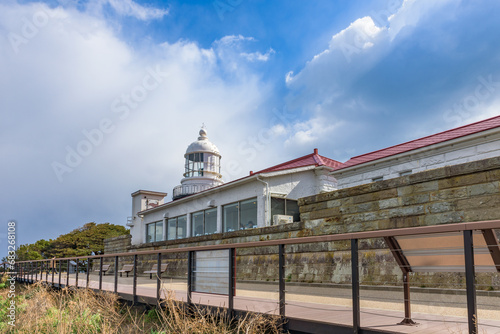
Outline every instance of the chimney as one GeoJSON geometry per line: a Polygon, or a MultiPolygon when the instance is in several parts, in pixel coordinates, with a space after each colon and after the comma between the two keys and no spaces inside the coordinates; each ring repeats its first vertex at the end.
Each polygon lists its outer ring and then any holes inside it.
{"type": "Polygon", "coordinates": [[[314,148],[314,154],[318,155],[316,154],[318,154],[318,149],[316,148],[314,148]]]}

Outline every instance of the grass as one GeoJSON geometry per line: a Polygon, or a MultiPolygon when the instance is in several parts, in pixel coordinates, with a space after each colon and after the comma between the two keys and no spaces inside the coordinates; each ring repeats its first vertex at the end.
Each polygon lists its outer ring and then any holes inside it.
{"type": "Polygon", "coordinates": [[[7,305],[11,302],[7,295],[9,289],[0,289],[0,333],[54,333],[67,334],[71,333],[80,334],[103,333],[107,334],[122,333],[179,334],[242,334],[281,333],[278,325],[277,318],[265,315],[249,314],[247,316],[230,320],[224,312],[210,312],[205,309],[197,308],[188,310],[180,303],[170,297],[163,301],[161,305],[149,310],[145,310],[129,306],[119,301],[117,296],[111,293],[96,293],[91,290],[83,289],[74,290],[70,289],[54,290],[39,284],[27,285],[16,284],[16,326],[12,327],[5,322],[7,305]]]}

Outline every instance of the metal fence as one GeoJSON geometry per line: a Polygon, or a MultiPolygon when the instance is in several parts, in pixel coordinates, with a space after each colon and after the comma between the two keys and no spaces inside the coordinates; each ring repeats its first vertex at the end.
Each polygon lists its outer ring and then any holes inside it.
{"type": "MultiPolygon", "coordinates": [[[[415,325],[411,313],[410,284],[409,273],[411,272],[413,258],[405,255],[406,249],[397,243],[397,238],[402,237],[458,234],[463,235],[463,261],[462,265],[465,276],[466,316],[467,329],[469,333],[479,333],[475,276],[474,231],[480,231],[489,236],[486,242],[493,264],[493,269],[500,273],[500,249],[497,238],[490,238],[493,232],[500,227],[500,221],[490,221],[408,228],[284,239],[220,245],[211,245],[136,252],[17,262],[13,273],[19,281],[31,283],[39,281],[61,288],[70,286],[111,291],[130,301],[156,304],[167,297],[162,291],[162,284],[166,283],[162,276],[167,275],[169,263],[185,264],[186,296],[185,302],[189,305],[202,302],[193,300],[193,294],[214,293],[224,297],[224,306],[231,315],[235,315],[235,300],[237,284],[236,265],[237,250],[267,247],[275,247],[277,258],[277,281],[272,281],[267,285],[277,285],[276,314],[280,317],[288,330],[303,333],[319,333],[327,331],[338,333],[389,333],[387,329],[370,327],[370,323],[361,326],[362,320],[360,297],[360,270],[364,264],[360,263],[359,242],[368,239],[380,238],[385,240],[387,250],[391,252],[397,264],[401,268],[403,280],[400,285],[403,295],[400,301],[404,306],[404,318],[402,322],[407,325],[415,325]],[[287,288],[288,283],[292,288],[291,278],[286,276],[288,250],[299,245],[320,243],[341,242],[350,245],[350,273],[346,273],[349,289],[345,295],[350,301],[346,309],[350,314],[344,312],[343,317],[350,320],[348,325],[333,316],[335,310],[330,307],[318,308],[317,312],[311,311],[318,317],[310,316],[300,312],[290,313],[293,309],[307,304],[310,311],[315,309],[310,305],[287,297],[293,295],[287,288]],[[147,295],[138,290],[139,286],[145,288],[154,286],[155,295],[147,295]],[[320,319],[319,313],[327,315],[320,319]]],[[[500,322],[491,322],[492,333],[500,332],[500,322]]],[[[433,255],[446,260],[447,253],[442,251],[433,255]]],[[[294,289],[299,291],[301,285],[297,283],[294,289]]],[[[252,295],[245,299],[247,303],[252,300],[252,295]]],[[[311,289],[307,284],[303,284],[303,289],[311,289]]],[[[329,266],[323,258],[323,266],[329,266]]],[[[242,311],[243,307],[239,306],[237,310],[242,311]]],[[[266,293],[270,296],[275,292],[266,293]]],[[[267,297],[258,300],[264,301],[267,297]]]]}

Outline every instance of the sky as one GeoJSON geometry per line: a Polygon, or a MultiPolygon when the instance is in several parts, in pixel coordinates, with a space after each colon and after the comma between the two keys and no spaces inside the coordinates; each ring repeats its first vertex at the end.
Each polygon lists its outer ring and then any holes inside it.
{"type": "Polygon", "coordinates": [[[343,162],[359,155],[500,114],[500,3],[496,1],[422,0],[367,1],[323,0],[311,1],[217,0],[199,1],[121,0],[1,0],[0,5],[0,201],[0,258],[7,253],[7,222],[16,221],[16,246],[44,239],[54,239],[88,222],[124,224],[131,213],[131,193],[140,189],[166,192],[170,201],[173,187],[180,183],[184,166],[184,153],[204,123],[210,140],[221,150],[224,181],[231,181],[255,171],[311,153],[317,147],[321,155],[343,162]]]}

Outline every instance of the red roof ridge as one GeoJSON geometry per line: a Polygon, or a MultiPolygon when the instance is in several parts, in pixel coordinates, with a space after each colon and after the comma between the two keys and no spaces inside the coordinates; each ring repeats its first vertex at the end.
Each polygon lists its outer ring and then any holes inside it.
{"type": "Polygon", "coordinates": [[[252,174],[257,174],[284,170],[302,167],[315,165],[316,166],[321,166],[325,165],[329,167],[335,168],[338,166],[342,165],[342,163],[332,159],[319,155],[317,149],[315,148],[314,153],[303,156],[280,164],[261,170],[252,174]]]}
{"type": "Polygon", "coordinates": [[[464,125],[437,133],[405,142],[385,148],[352,157],[346,162],[335,169],[338,170],[388,157],[406,152],[436,144],[463,137],[498,127],[500,127],[500,115],[498,115],[487,119],[464,125]],[[373,158],[368,158],[370,156],[376,156],[373,158]],[[387,151],[386,155],[382,154],[387,151]],[[361,158],[367,158],[366,160],[361,158]]]}

